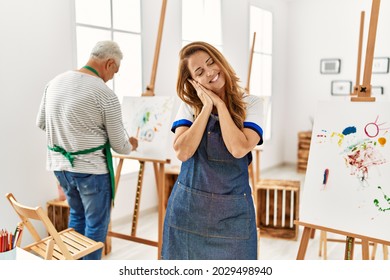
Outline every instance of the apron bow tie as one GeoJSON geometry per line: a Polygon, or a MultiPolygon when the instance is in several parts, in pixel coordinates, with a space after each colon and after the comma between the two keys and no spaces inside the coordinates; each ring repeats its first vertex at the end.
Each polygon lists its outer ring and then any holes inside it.
{"type": "Polygon", "coordinates": [[[74,167],[73,163],[74,159],[74,156],[69,152],[68,152],[63,148],[59,146],[55,145],[54,146],[51,150],[52,150],[52,151],[61,153],[64,157],[68,159],[72,167],[74,167]]]}

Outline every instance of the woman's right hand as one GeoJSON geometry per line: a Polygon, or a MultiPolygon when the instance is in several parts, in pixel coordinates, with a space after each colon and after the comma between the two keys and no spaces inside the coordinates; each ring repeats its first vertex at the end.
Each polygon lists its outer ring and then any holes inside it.
{"type": "Polygon", "coordinates": [[[189,79],[189,81],[195,89],[199,98],[203,104],[204,107],[213,109],[213,102],[209,95],[204,91],[203,86],[202,88],[198,82],[191,79],[189,79]]]}

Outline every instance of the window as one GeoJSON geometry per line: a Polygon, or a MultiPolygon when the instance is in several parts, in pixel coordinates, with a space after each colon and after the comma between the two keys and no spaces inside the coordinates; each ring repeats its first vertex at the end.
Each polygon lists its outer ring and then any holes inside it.
{"type": "MultiPolygon", "coordinates": [[[[124,96],[140,96],[142,93],[142,78],[141,25],[141,15],[140,0],[75,0],[75,6],[77,65],[78,69],[84,66],[88,59],[91,51],[96,42],[103,40],[112,40],[118,43],[123,53],[123,58],[119,72],[115,75],[113,80],[106,83],[117,95],[121,103],[124,96]]],[[[122,170],[122,174],[138,170],[139,165],[137,161],[125,161],[122,170]]]]}
{"type": "Polygon", "coordinates": [[[209,43],[221,50],[222,48],[222,38],[221,31],[222,33],[221,20],[221,0],[182,0],[182,46],[194,41],[204,41],[209,43]]]}
{"type": "Polygon", "coordinates": [[[141,32],[140,4],[140,0],[75,0],[75,8],[77,51],[77,67],[81,68],[89,58],[90,52],[97,41],[106,40],[113,40],[118,43],[124,55],[119,72],[114,77],[112,81],[107,82],[108,86],[115,91],[120,101],[127,95],[134,96],[141,95],[142,91],[141,32]]]}
{"type": "Polygon", "coordinates": [[[261,96],[264,100],[264,111],[265,113],[264,118],[266,122],[264,126],[264,139],[269,141],[271,134],[271,109],[272,85],[272,43],[273,39],[272,35],[273,27],[272,23],[273,21],[273,17],[271,12],[254,6],[250,6],[250,46],[252,46],[253,36],[254,32],[256,32],[256,38],[253,56],[250,84],[250,94],[261,96]]]}

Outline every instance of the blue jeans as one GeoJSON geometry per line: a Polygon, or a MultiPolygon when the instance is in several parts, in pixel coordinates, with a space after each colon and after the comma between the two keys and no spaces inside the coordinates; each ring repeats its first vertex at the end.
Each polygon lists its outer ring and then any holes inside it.
{"type": "MultiPolygon", "coordinates": [[[[70,208],[69,227],[73,228],[78,232],[96,241],[100,241],[104,243],[107,235],[108,227],[110,221],[111,201],[111,186],[109,174],[103,174],[99,175],[93,174],[78,173],[66,171],[53,171],[65,193],[70,208]]],[[[102,253],[102,249],[91,253],[83,258],[85,260],[97,260],[101,259],[102,253]]]]}

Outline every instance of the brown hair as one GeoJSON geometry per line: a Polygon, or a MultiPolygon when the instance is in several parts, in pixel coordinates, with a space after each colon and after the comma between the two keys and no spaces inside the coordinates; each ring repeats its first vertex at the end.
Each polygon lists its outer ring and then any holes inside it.
{"type": "Polygon", "coordinates": [[[188,58],[195,53],[199,51],[203,51],[207,53],[221,69],[225,76],[226,106],[233,120],[238,128],[242,129],[246,113],[246,105],[242,98],[244,91],[239,85],[239,79],[233,69],[222,54],[213,46],[207,43],[198,41],[199,42],[193,42],[183,47],[178,55],[180,59],[178,73],[178,78],[176,86],[177,93],[181,100],[190,105],[195,110],[195,118],[200,114],[203,104],[199,98],[195,89],[188,80],[192,78],[188,67],[188,58]]]}

